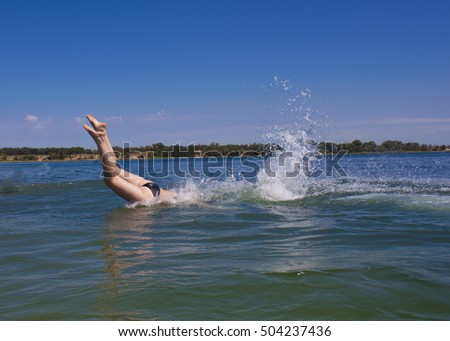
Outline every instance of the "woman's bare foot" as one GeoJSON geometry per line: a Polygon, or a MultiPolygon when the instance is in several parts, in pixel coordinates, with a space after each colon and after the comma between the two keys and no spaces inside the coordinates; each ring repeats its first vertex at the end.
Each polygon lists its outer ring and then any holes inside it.
{"type": "Polygon", "coordinates": [[[94,129],[93,129],[86,124],[83,125],[84,129],[86,129],[89,134],[90,135],[95,139],[99,138],[106,135],[106,123],[102,122],[100,122],[93,116],[87,113],[86,117],[94,129]]]}
{"type": "Polygon", "coordinates": [[[95,130],[97,132],[101,134],[99,135],[105,135],[106,133],[106,123],[102,122],[99,122],[96,118],[89,114],[87,114],[86,117],[89,121],[95,130]]]}
{"type": "Polygon", "coordinates": [[[106,136],[106,123],[100,122],[91,115],[87,113],[86,117],[94,129],[92,129],[89,125],[85,124],[83,126],[85,129],[97,143],[104,142],[104,139],[101,138],[106,136]]]}

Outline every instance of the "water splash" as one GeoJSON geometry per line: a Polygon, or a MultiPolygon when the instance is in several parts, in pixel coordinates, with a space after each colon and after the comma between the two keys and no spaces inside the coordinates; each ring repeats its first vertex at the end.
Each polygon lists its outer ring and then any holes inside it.
{"type": "Polygon", "coordinates": [[[308,87],[297,91],[288,80],[282,80],[276,75],[270,89],[279,95],[276,99],[276,109],[269,116],[271,121],[266,126],[266,131],[261,135],[266,143],[274,143],[282,147],[283,152],[277,153],[272,157],[266,159],[265,171],[261,171],[258,175],[258,192],[264,199],[277,201],[296,200],[306,196],[309,188],[316,180],[311,178],[305,171],[305,162],[308,162],[306,169],[310,169],[311,164],[317,161],[320,156],[316,142],[320,137],[320,125],[312,116],[318,115],[318,111],[311,106],[311,91],[308,87]]]}

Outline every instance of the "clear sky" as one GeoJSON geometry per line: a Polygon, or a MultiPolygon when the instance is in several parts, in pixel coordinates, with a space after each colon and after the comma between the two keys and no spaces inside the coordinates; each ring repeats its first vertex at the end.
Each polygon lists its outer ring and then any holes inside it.
{"type": "Polygon", "coordinates": [[[129,142],[135,146],[157,143],[244,143],[262,141],[261,132],[280,118],[288,101],[306,89],[311,96],[309,103],[313,121],[316,117],[327,129],[324,138],[338,142],[359,140],[381,142],[388,139],[450,145],[450,1],[429,0],[327,1],[318,0],[232,1],[163,0],[53,1],[0,0],[0,147],[27,146],[74,146],[95,147],[79,123],[86,112],[108,122],[113,145],[129,142]],[[292,86],[284,95],[280,94],[285,80],[292,86]]]}

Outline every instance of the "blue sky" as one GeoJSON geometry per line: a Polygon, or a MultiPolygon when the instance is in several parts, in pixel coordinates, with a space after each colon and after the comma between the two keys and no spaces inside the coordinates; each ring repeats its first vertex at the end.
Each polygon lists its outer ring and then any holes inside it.
{"type": "Polygon", "coordinates": [[[0,0],[0,147],[17,146],[95,146],[80,126],[86,112],[108,122],[112,143],[119,146],[125,141],[137,146],[155,143],[246,143],[263,141],[263,134],[280,121],[297,127],[303,121],[304,108],[295,114],[287,109],[289,100],[306,90],[310,95],[307,106],[324,139],[339,142],[357,140],[381,142],[388,139],[450,145],[450,1],[319,1],[272,1],[135,1],[43,1],[0,0]],[[282,84],[290,84],[286,92],[282,84]]]}

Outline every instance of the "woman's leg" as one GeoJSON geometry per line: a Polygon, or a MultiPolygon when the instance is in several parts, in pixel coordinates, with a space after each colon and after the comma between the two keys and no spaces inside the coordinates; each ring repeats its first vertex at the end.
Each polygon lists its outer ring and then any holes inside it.
{"type": "MultiPolygon", "coordinates": [[[[128,182],[129,182],[138,186],[142,186],[150,181],[144,178],[134,174],[126,171],[116,166],[116,174],[128,182]]],[[[94,128],[98,132],[105,132],[103,139],[106,145],[108,151],[114,152],[112,146],[106,133],[106,123],[97,121],[93,116],[88,114],[86,116],[94,128]]]]}
{"type": "Polygon", "coordinates": [[[94,129],[85,124],[84,127],[94,140],[97,145],[102,162],[105,183],[117,194],[124,199],[130,202],[137,202],[153,198],[152,194],[146,188],[142,186],[141,182],[145,179],[124,171],[117,167],[115,154],[112,148],[106,133],[106,124],[98,121],[92,115],[85,115],[94,128],[94,129]]]}

